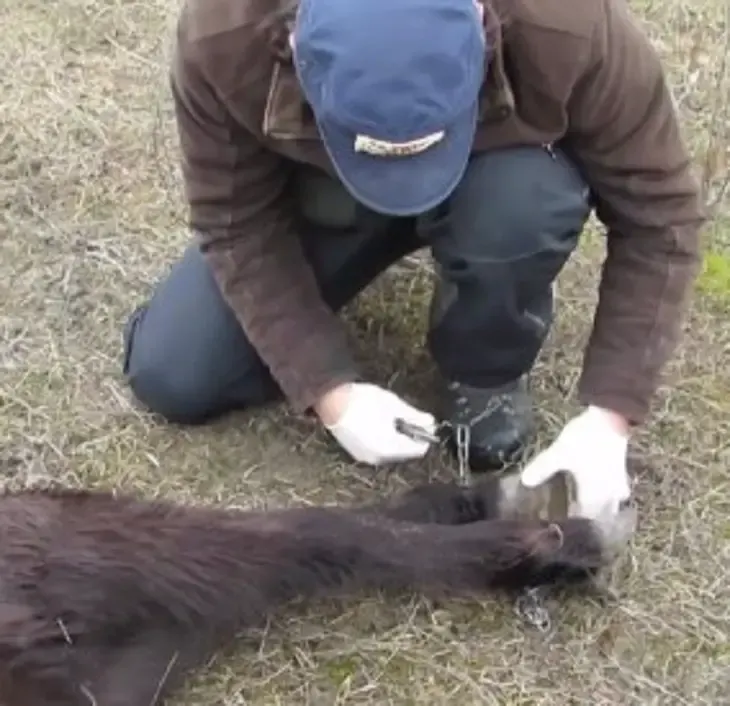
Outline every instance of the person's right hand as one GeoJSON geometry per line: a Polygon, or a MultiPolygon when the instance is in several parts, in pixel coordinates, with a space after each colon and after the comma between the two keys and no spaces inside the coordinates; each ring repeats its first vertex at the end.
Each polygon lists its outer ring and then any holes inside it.
{"type": "Polygon", "coordinates": [[[627,469],[628,425],[613,413],[596,407],[590,407],[570,420],[550,446],[535,457],[521,472],[522,483],[527,487],[535,487],[544,483],[561,470],[573,475],[577,490],[578,513],[591,519],[618,516],[624,503],[632,499],[631,486],[627,469]]]}
{"type": "Polygon", "coordinates": [[[338,387],[326,394],[316,406],[316,411],[323,424],[347,453],[357,461],[372,465],[422,458],[430,447],[427,442],[414,440],[396,430],[395,419],[401,418],[432,433],[436,433],[436,421],[433,415],[415,408],[390,391],[369,383],[351,383],[338,387]]]}

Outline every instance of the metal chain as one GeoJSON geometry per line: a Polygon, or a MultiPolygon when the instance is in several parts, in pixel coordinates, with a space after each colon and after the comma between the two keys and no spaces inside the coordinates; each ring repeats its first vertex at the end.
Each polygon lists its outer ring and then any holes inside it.
{"type": "Polygon", "coordinates": [[[545,604],[545,597],[542,591],[537,587],[532,587],[526,589],[516,600],[514,606],[515,613],[524,621],[537,629],[541,633],[547,633],[551,630],[552,624],[550,614],[545,604]]]}
{"type": "Polygon", "coordinates": [[[458,424],[456,427],[456,440],[459,480],[462,485],[470,486],[472,482],[472,478],[469,466],[469,460],[470,426],[466,424],[458,424]]]}
{"type": "MultiPolygon", "coordinates": [[[[544,591],[537,587],[531,587],[526,589],[516,600],[514,604],[514,611],[519,618],[545,635],[552,629],[552,621],[548,610],[545,604],[545,598],[544,591]]],[[[459,479],[462,485],[469,486],[472,482],[472,477],[469,466],[469,447],[471,427],[492,411],[488,408],[467,423],[461,423],[453,425],[447,422],[439,426],[453,426],[455,432],[459,479]]]]}
{"type": "Polygon", "coordinates": [[[472,482],[472,478],[469,466],[469,459],[468,457],[471,434],[471,428],[494,411],[498,406],[498,402],[493,405],[488,405],[484,410],[467,421],[455,424],[447,420],[441,421],[437,427],[437,433],[443,429],[451,427],[454,431],[456,446],[458,467],[459,481],[462,485],[469,486],[472,482]]]}
{"type": "MultiPolygon", "coordinates": [[[[455,436],[458,466],[459,481],[462,486],[470,486],[472,482],[472,477],[469,465],[469,446],[472,427],[496,409],[489,405],[487,408],[467,422],[453,423],[447,420],[441,421],[437,426],[435,435],[413,426],[402,420],[397,420],[396,424],[398,429],[404,433],[408,433],[414,438],[422,439],[432,443],[441,443],[446,440],[439,437],[439,432],[446,428],[452,428],[455,436]]],[[[537,587],[529,587],[516,600],[514,606],[515,613],[525,622],[531,625],[542,633],[548,633],[553,625],[545,603],[544,591],[537,587]]]]}
{"type": "Polygon", "coordinates": [[[469,429],[479,423],[483,419],[491,414],[499,408],[499,401],[495,400],[493,404],[489,405],[478,414],[470,418],[468,421],[460,423],[454,424],[448,420],[443,420],[438,424],[438,429],[448,428],[450,427],[456,429],[462,426],[466,427],[469,429]]]}

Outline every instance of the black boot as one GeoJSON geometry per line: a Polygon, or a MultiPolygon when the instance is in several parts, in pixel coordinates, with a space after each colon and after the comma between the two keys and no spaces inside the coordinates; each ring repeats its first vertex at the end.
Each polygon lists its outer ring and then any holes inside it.
{"type": "Polygon", "coordinates": [[[533,432],[532,402],[527,387],[527,381],[525,377],[497,388],[478,389],[455,382],[446,385],[443,413],[443,419],[453,426],[449,441],[452,452],[457,453],[455,427],[461,423],[469,426],[468,458],[470,470],[475,471],[499,470],[506,465],[519,461],[533,432]]]}

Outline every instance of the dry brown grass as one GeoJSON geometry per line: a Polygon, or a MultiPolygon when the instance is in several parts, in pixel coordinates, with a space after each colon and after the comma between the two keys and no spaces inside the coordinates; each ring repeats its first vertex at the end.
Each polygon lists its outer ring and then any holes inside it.
{"type": "MultiPolygon", "coordinates": [[[[121,324],[186,242],[164,67],[165,46],[175,3],[122,0],[6,0],[1,6],[0,89],[0,470],[17,483],[50,473],[75,484],[129,487],[149,495],[252,505],[348,500],[369,497],[435,474],[454,473],[446,458],[433,457],[427,470],[414,465],[375,475],[347,464],[318,429],[278,411],[238,416],[204,429],[184,430],[163,426],[132,408],[119,374],[121,324]]],[[[622,601],[607,610],[585,600],[552,605],[559,627],[548,640],[524,630],[501,601],[433,606],[414,596],[388,605],[373,596],[279,617],[267,632],[194,679],[177,704],[522,704],[730,704],[730,520],[730,336],[727,301],[699,297],[687,325],[688,334],[670,369],[651,422],[636,439],[636,449],[651,460],[653,471],[637,480],[643,520],[635,545],[614,579],[622,601]]],[[[727,0],[658,0],[641,8],[667,59],[691,140],[721,217],[730,143],[727,0]]],[[[354,330],[379,379],[422,399],[430,368],[413,340],[421,335],[429,278],[420,270],[398,281],[386,278],[357,304],[354,330]],[[392,312],[386,302],[411,289],[406,312],[392,312]]],[[[575,409],[571,396],[594,301],[596,243],[589,241],[563,276],[558,324],[536,376],[544,441],[575,409]]]]}

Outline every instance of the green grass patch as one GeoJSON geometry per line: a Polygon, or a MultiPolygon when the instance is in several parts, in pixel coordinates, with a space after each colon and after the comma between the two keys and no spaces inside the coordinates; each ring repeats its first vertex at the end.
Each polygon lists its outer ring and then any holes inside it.
{"type": "Polygon", "coordinates": [[[730,253],[721,251],[709,251],[704,256],[702,268],[697,284],[698,290],[705,294],[730,302],[730,253]]]}
{"type": "Polygon", "coordinates": [[[328,676],[335,686],[340,686],[349,679],[352,679],[358,671],[358,663],[353,657],[344,657],[342,658],[333,660],[327,664],[326,669],[328,676]]]}

